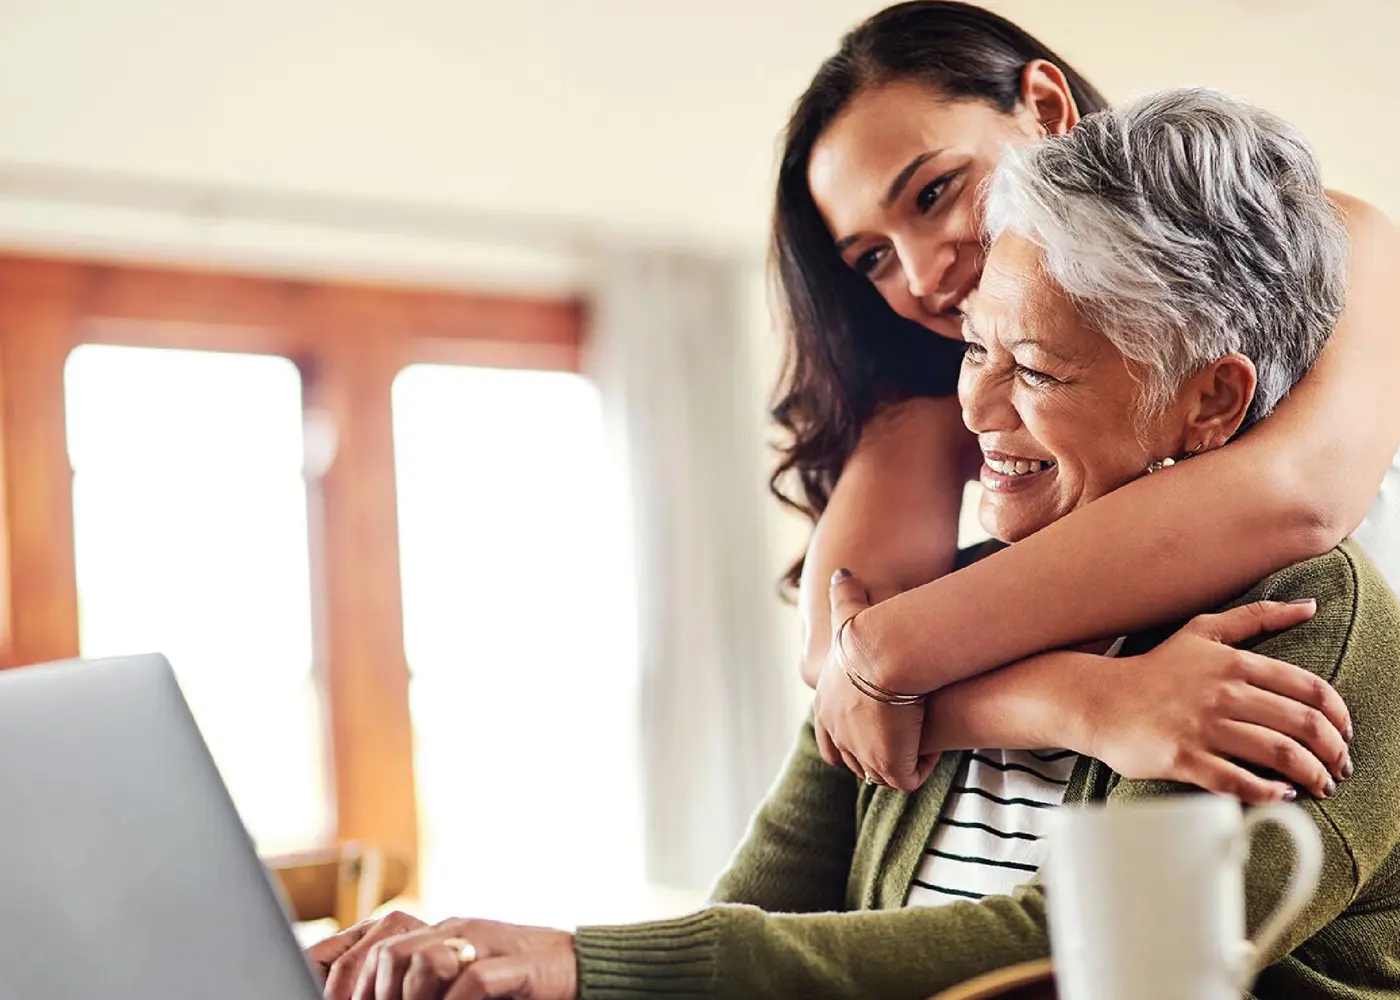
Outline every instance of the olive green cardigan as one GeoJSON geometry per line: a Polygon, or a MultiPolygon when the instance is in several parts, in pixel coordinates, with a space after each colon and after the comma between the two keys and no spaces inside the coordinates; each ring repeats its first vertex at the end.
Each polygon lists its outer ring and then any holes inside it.
{"type": "MultiPolygon", "coordinates": [[[[809,723],[781,777],[756,815],[708,909],[677,919],[622,927],[580,928],[576,941],[582,1000],[635,1000],[639,997],[840,1000],[916,1000],[987,971],[1047,955],[1044,890],[1034,882],[1007,896],[930,908],[904,908],[905,897],[963,755],[947,753],[923,788],[912,795],[866,785],[821,761],[809,723]]],[[[1333,683],[1346,700],[1354,719],[1353,775],[1331,799],[1302,803],[1322,832],[1325,854],[1320,890],[1275,953],[1254,988],[1259,998],[1379,998],[1400,992],[1400,612],[1382,577],[1349,541],[1330,553],[1274,574],[1239,600],[1317,598],[1319,612],[1305,624],[1254,643],[1259,652],[1303,666],[1333,683]]],[[[1251,925],[1271,906],[1290,869],[1289,852],[1280,834],[1266,827],[1246,870],[1251,925]]],[[[1123,780],[1100,762],[1084,759],[1073,776],[1065,801],[1127,801],[1184,791],[1166,783],[1123,780]]],[[[1127,653],[1151,647],[1151,637],[1135,637],[1127,653]]]]}

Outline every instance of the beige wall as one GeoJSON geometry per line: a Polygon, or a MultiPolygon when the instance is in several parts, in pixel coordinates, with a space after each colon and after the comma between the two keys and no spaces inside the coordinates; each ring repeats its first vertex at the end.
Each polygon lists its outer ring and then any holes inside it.
{"type": "MultiPolygon", "coordinates": [[[[880,5],[859,0],[294,0],[0,0],[0,243],[122,250],[148,255],[561,290],[588,286],[590,245],[601,239],[719,246],[760,259],[775,140],[789,105],[843,29],[880,5]],[[249,185],[339,197],[399,200],[459,213],[469,238],[448,239],[243,219],[237,194],[249,185]],[[58,166],[142,175],[192,184],[193,195],[160,211],[37,202],[5,170],[28,164],[21,181],[58,166]],[[532,236],[521,248],[496,245],[515,218],[532,236]]],[[[1395,49],[1400,40],[1400,3],[1395,0],[1006,0],[992,5],[1040,34],[1117,99],[1172,82],[1213,84],[1257,100],[1298,121],[1314,139],[1334,184],[1364,195],[1399,217],[1400,101],[1395,49]]],[[[755,284],[754,356],[765,383],[778,355],[755,284]]],[[[801,530],[780,521],[775,507],[773,569],[800,543],[801,530]]]]}
{"type": "MultiPolygon", "coordinates": [[[[0,0],[0,159],[117,169],[236,185],[250,183],[523,212],[673,240],[721,241],[751,247],[763,232],[774,139],[789,104],[843,27],[879,5],[855,0],[540,0],[507,4],[489,0],[182,0],[0,0]]],[[[1400,211],[1389,168],[1400,151],[1394,47],[1400,40],[1400,4],[1386,0],[1007,0],[993,5],[1037,31],[1117,97],[1168,83],[1201,82],[1240,92],[1295,118],[1315,138],[1335,181],[1400,211]]]]}
{"type": "Polygon", "coordinates": [[[1400,218],[1400,188],[1393,182],[1395,162],[1400,155],[1400,79],[1396,73],[1395,51],[1400,41],[1400,4],[1390,0],[1080,0],[1061,3],[1015,0],[997,7],[1049,40],[1115,100],[1158,87],[1187,83],[1212,85],[1269,107],[1300,125],[1319,149],[1330,183],[1374,201],[1392,215],[1400,218]]]}

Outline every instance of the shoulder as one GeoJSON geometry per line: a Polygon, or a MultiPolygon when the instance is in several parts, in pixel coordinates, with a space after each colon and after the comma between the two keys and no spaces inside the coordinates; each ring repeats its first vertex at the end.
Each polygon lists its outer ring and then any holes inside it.
{"type": "Polygon", "coordinates": [[[1240,597],[1220,609],[1224,610],[1259,600],[1282,601],[1309,598],[1317,599],[1320,611],[1324,605],[1355,605],[1363,568],[1369,565],[1354,542],[1346,540],[1323,554],[1288,566],[1267,576],[1240,597]]]}
{"type": "Polygon", "coordinates": [[[1353,195],[1331,188],[1327,193],[1329,199],[1336,208],[1347,220],[1348,225],[1363,229],[1387,227],[1393,229],[1395,228],[1385,213],[1372,203],[1353,195]]]}
{"type": "Polygon", "coordinates": [[[1357,669],[1393,671],[1400,652],[1400,606],[1381,574],[1350,538],[1325,554],[1293,565],[1270,575],[1227,607],[1259,601],[1317,600],[1318,609],[1313,618],[1283,633],[1262,638],[1256,645],[1268,647],[1268,655],[1294,662],[1337,683],[1341,674],[1357,669]]]}
{"type": "Polygon", "coordinates": [[[1336,850],[1329,850],[1331,876],[1324,876],[1324,886],[1331,884],[1341,906],[1359,898],[1367,903],[1389,892],[1400,878],[1400,767],[1400,711],[1400,602],[1354,541],[1347,540],[1330,552],[1272,575],[1257,587],[1258,596],[1277,600],[1316,596],[1319,608],[1313,619],[1263,640],[1255,648],[1266,655],[1302,666],[1331,683],[1348,707],[1355,735],[1348,750],[1355,770],[1332,797],[1306,804],[1329,846],[1336,837],[1336,850]]]}
{"type": "Polygon", "coordinates": [[[1400,254],[1400,228],[1378,207],[1360,198],[1338,191],[1333,190],[1328,192],[1330,200],[1343,218],[1354,253],[1363,253],[1368,256],[1377,252],[1388,255],[1400,254]]]}
{"type": "Polygon", "coordinates": [[[946,481],[955,483],[959,494],[976,441],[962,423],[961,412],[956,397],[916,397],[881,407],[867,423],[839,481],[838,488],[849,492],[851,481],[868,481],[877,486],[882,503],[897,503],[906,494],[917,506],[926,503],[924,493],[946,481]]]}
{"type": "Polygon", "coordinates": [[[967,436],[957,398],[953,396],[918,396],[880,406],[862,430],[860,448],[876,449],[890,447],[902,448],[908,444],[933,443],[951,439],[961,440],[967,436]]]}

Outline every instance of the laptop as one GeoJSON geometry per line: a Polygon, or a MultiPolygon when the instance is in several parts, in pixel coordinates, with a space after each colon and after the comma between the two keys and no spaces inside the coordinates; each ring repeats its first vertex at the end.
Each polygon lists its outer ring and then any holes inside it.
{"type": "Polygon", "coordinates": [[[22,1000],[318,1000],[321,991],[296,940],[278,894],[259,860],[165,659],[153,655],[61,663],[0,672],[0,998],[22,1000]]]}

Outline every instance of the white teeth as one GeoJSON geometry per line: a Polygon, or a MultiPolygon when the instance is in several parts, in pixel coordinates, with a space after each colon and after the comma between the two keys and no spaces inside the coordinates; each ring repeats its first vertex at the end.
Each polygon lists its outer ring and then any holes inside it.
{"type": "Polygon", "coordinates": [[[1012,460],[1008,461],[986,457],[985,460],[989,468],[998,473],[1005,475],[1026,475],[1036,473],[1053,466],[1054,462],[1044,461],[1012,460]]]}

